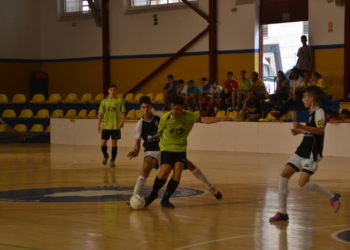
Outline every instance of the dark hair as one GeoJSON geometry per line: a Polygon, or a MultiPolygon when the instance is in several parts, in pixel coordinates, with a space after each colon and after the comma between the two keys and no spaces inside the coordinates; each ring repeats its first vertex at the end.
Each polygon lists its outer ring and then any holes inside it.
{"type": "Polygon", "coordinates": [[[114,84],[110,84],[108,87],[108,89],[112,88],[116,88],[117,90],[117,86],[114,84]]]}
{"type": "Polygon", "coordinates": [[[283,78],[283,80],[287,78],[286,77],[283,71],[281,71],[281,70],[277,72],[278,75],[278,73],[282,74],[283,78]]]}
{"type": "Polygon", "coordinates": [[[231,71],[227,73],[227,77],[229,75],[231,75],[233,76],[234,75],[233,72],[231,72],[231,71]]]}
{"type": "Polygon", "coordinates": [[[255,72],[251,73],[257,77],[259,77],[259,73],[257,72],[255,72]]]}
{"type": "Polygon", "coordinates": [[[342,115],[348,115],[349,113],[350,112],[346,109],[342,109],[341,114],[342,115]]]}
{"type": "Polygon", "coordinates": [[[179,105],[184,106],[184,98],[181,96],[176,96],[171,100],[171,104],[175,105],[179,105]]]}
{"type": "Polygon", "coordinates": [[[209,84],[217,84],[216,80],[211,80],[209,84]]]}
{"type": "Polygon", "coordinates": [[[307,41],[307,38],[304,34],[303,36],[302,34],[301,39],[306,39],[307,41]]]}
{"type": "Polygon", "coordinates": [[[181,79],[177,82],[179,82],[179,84],[184,83],[184,81],[185,80],[181,79]]]}
{"type": "Polygon", "coordinates": [[[312,85],[310,86],[305,88],[303,92],[304,93],[309,93],[307,94],[315,98],[315,102],[317,103],[320,99],[322,94],[323,94],[323,91],[318,87],[314,85],[312,85]]]}
{"type": "Polygon", "coordinates": [[[201,78],[201,81],[207,81],[207,79],[208,78],[205,77],[201,78]]]}
{"type": "Polygon", "coordinates": [[[139,102],[140,106],[142,104],[150,104],[151,106],[151,100],[149,96],[142,96],[143,97],[140,97],[139,102]]]}
{"type": "Polygon", "coordinates": [[[242,73],[246,74],[248,72],[246,70],[242,70],[241,73],[242,75],[242,73]]]}
{"type": "Polygon", "coordinates": [[[311,73],[319,79],[322,79],[322,75],[321,74],[317,72],[315,72],[311,73]]]}
{"type": "MultiPolygon", "coordinates": [[[[295,67],[291,69],[291,73],[292,71],[296,71],[298,74],[298,79],[299,77],[298,69],[295,67]]],[[[292,80],[294,79],[292,75],[293,74],[290,74],[289,79],[292,80]]]]}
{"type": "Polygon", "coordinates": [[[194,83],[194,81],[193,80],[189,80],[188,83],[194,83]]]}
{"type": "Polygon", "coordinates": [[[332,109],[326,109],[325,112],[325,114],[333,114],[333,113],[332,109]]]}
{"type": "Polygon", "coordinates": [[[168,75],[167,78],[169,78],[173,79],[174,78],[172,74],[168,75]]]}

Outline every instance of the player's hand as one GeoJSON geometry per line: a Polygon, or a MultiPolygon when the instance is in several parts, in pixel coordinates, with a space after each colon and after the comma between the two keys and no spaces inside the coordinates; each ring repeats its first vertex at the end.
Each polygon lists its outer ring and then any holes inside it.
{"type": "Polygon", "coordinates": [[[232,118],[228,116],[223,116],[225,117],[221,117],[221,121],[232,121],[232,118]]]}
{"type": "Polygon", "coordinates": [[[291,132],[293,135],[294,136],[298,135],[299,133],[297,129],[291,129],[291,132]]]}
{"type": "Polygon", "coordinates": [[[124,124],[124,121],[121,121],[119,127],[120,129],[123,128],[124,124]]]}
{"type": "Polygon", "coordinates": [[[301,125],[302,126],[299,122],[293,122],[293,127],[295,130],[300,129],[301,129],[301,125]]]}
{"type": "Polygon", "coordinates": [[[138,156],[138,152],[134,150],[134,151],[129,152],[127,156],[129,159],[130,161],[133,157],[137,157],[138,156]]]}
{"type": "Polygon", "coordinates": [[[98,133],[102,132],[101,131],[101,126],[99,124],[97,128],[98,133]]]}

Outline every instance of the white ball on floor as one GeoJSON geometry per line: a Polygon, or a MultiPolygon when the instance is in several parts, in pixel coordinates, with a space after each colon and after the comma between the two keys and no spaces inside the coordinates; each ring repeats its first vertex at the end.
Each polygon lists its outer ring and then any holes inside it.
{"type": "Polygon", "coordinates": [[[134,209],[136,210],[141,209],[144,207],[145,203],[145,199],[142,195],[136,194],[132,196],[130,200],[130,206],[134,209]]]}

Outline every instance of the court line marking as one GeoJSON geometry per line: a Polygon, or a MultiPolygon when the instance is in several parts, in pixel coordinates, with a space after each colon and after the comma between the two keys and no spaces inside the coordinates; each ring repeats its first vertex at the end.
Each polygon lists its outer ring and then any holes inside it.
{"type": "Polygon", "coordinates": [[[337,231],[331,234],[331,238],[332,238],[337,241],[348,244],[350,244],[350,242],[346,241],[343,240],[337,237],[338,234],[345,231],[349,231],[350,229],[349,228],[347,229],[342,230],[338,231],[337,231]]]}
{"type": "MultiPolygon", "coordinates": [[[[242,238],[246,237],[262,235],[266,234],[270,234],[268,233],[258,233],[254,234],[250,234],[246,235],[236,236],[220,239],[209,241],[193,244],[186,246],[174,249],[175,250],[180,250],[198,246],[212,243],[217,242],[229,240],[234,239],[242,238]]],[[[316,229],[334,227],[345,226],[349,226],[350,224],[346,224],[344,225],[335,225],[331,226],[313,227],[301,227],[301,229],[312,229],[310,230],[316,229]]],[[[288,230],[281,230],[281,232],[286,231],[288,230]]]]}
{"type": "Polygon", "coordinates": [[[11,247],[24,249],[35,250],[43,250],[41,249],[33,248],[20,246],[7,244],[0,243],[0,245],[4,246],[8,246],[11,247]]]}

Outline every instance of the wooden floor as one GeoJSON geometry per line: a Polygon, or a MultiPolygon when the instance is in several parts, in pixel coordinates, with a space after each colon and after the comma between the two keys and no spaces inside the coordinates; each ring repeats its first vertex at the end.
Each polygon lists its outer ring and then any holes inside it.
{"type": "MultiPolygon", "coordinates": [[[[321,161],[318,172],[311,179],[331,191],[340,193],[342,197],[342,207],[337,214],[333,213],[328,200],[299,188],[297,183],[298,175],[294,176],[289,185],[288,210],[290,221],[282,223],[269,223],[269,218],[278,211],[277,191],[279,174],[290,155],[256,154],[245,153],[189,151],[188,158],[201,168],[211,182],[222,192],[224,197],[222,201],[217,201],[209,192],[196,196],[172,199],[176,209],[163,209],[157,199],[148,209],[136,211],[129,208],[124,201],[107,200],[99,202],[27,202],[19,197],[0,199],[0,250],[31,249],[47,250],[52,249],[68,250],[85,249],[91,250],[114,249],[189,249],[193,250],[246,249],[276,249],[297,250],[350,249],[350,244],[335,240],[331,235],[335,232],[350,228],[349,204],[350,200],[350,158],[328,157],[321,161]]],[[[46,188],[67,187],[133,186],[140,172],[142,156],[128,161],[126,154],[131,149],[119,148],[116,168],[103,167],[101,163],[102,158],[99,147],[32,144],[0,144],[0,191],[46,188]]],[[[205,190],[204,186],[189,171],[185,171],[179,187],[205,190]]],[[[153,170],[145,186],[152,186],[157,171],[153,170]]]]}

